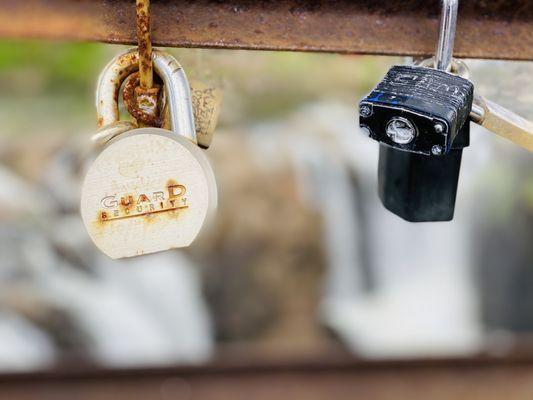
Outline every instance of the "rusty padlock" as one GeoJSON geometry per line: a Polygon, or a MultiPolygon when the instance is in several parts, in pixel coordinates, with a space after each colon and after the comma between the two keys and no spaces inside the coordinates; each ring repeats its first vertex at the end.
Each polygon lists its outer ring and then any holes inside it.
{"type": "Polygon", "coordinates": [[[98,125],[105,128],[97,136],[104,147],[89,168],[82,188],[81,207],[82,218],[92,240],[99,249],[112,258],[131,257],[190,245],[217,206],[217,193],[214,175],[207,159],[197,145],[196,133],[188,80],[179,63],[170,55],[161,51],[153,51],[153,67],[163,81],[170,112],[171,130],[156,128],[144,128],[128,129],[129,125],[119,120],[118,95],[122,81],[135,70],[139,59],[135,52],[129,52],[116,58],[102,72],[97,91],[97,103],[98,125]]]}
{"type": "MultiPolygon", "coordinates": [[[[190,81],[191,100],[193,105],[193,109],[197,139],[197,143],[201,148],[205,149],[209,148],[213,139],[215,129],[217,125],[222,101],[222,91],[221,89],[198,80],[190,81]]],[[[123,97],[126,108],[130,114],[140,125],[161,127],[166,129],[170,129],[170,112],[164,91],[162,93],[160,107],[155,107],[156,105],[152,103],[152,98],[148,96],[149,102],[147,108],[140,107],[137,98],[137,93],[140,83],[140,76],[138,71],[129,75],[125,80],[123,92],[123,97]]]]}

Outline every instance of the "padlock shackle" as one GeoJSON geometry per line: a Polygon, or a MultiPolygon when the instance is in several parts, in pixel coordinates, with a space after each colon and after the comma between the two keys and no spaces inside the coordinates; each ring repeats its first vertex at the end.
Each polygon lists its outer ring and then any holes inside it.
{"type": "Polygon", "coordinates": [[[442,8],[440,19],[439,34],[438,42],[436,51],[434,67],[439,70],[448,71],[451,69],[454,44],[459,0],[441,0],[442,8]]]}
{"type": "MultiPolygon", "coordinates": [[[[153,63],[155,71],[163,81],[170,110],[170,122],[171,130],[197,144],[197,142],[193,110],[189,83],[184,71],[178,61],[170,54],[157,50],[153,50],[153,63]]],[[[104,69],[100,75],[97,86],[96,96],[97,126],[101,128],[118,121],[120,117],[118,103],[120,89],[125,79],[132,73],[139,70],[139,54],[135,48],[114,58],[104,69]]]]}
{"type": "Polygon", "coordinates": [[[139,56],[135,48],[116,56],[104,67],[99,77],[96,90],[95,104],[97,113],[97,124],[98,128],[102,128],[119,120],[119,109],[118,102],[120,89],[125,79],[131,74],[138,70],[139,56]]]}
{"type": "Polygon", "coordinates": [[[168,53],[158,50],[153,50],[153,65],[156,72],[163,81],[166,95],[166,100],[169,105],[171,130],[183,136],[197,144],[197,140],[192,102],[190,87],[187,77],[182,67],[176,59],[168,53]]]}

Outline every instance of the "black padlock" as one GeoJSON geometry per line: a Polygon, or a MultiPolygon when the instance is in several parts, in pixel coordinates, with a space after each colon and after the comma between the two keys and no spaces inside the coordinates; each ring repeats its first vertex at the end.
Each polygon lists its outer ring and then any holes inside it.
{"type": "Polygon", "coordinates": [[[377,87],[360,103],[360,126],[369,130],[369,136],[378,141],[398,149],[415,153],[438,156],[450,152],[454,140],[469,117],[473,99],[473,84],[468,80],[444,71],[418,66],[393,66],[377,87]]]}
{"type": "Polygon", "coordinates": [[[462,153],[462,149],[469,145],[469,115],[472,107],[473,95],[473,84],[468,80],[444,71],[418,66],[393,66],[379,85],[359,104],[360,126],[369,131],[369,136],[380,143],[380,157],[378,170],[379,190],[380,197],[385,207],[394,213],[411,222],[437,221],[447,221],[453,218],[462,153]]]}

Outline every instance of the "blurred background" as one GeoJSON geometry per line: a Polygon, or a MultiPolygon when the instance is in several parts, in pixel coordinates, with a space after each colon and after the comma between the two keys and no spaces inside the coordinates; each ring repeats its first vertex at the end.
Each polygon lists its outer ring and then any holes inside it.
{"type": "MultiPolygon", "coordinates": [[[[503,355],[528,348],[533,325],[533,159],[529,153],[473,124],[471,145],[464,153],[454,222],[410,224],[387,212],[377,197],[377,145],[358,131],[356,103],[375,85],[392,64],[406,62],[399,58],[218,50],[171,50],[191,77],[222,88],[225,96],[213,146],[207,151],[218,181],[219,209],[215,222],[191,248],[114,262],[98,252],[87,235],[78,212],[79,191],[95,126],[94,92],[97,76],[105,64],[125,47],[100,44],[54,44],[36,41],[0,42],[0,328],[0,370],[4,372],[39,370],[84,364],[114,368],[201,364],[217,360],[306,360],[350,356],[366,359],[449,357],[482,354],[503,355]]],[[[532,63],[484,61],[470,61],[473,79],[480,94],[533,119],[532,63]]]]}

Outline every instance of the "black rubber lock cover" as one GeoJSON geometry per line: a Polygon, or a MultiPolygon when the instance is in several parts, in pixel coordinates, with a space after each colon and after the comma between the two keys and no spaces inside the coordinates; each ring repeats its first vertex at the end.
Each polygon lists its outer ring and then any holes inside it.
{"type": "Polygon", "coordinates": [[[421,154],[432,155],[432,147],[437,144],[443,149],[442,154],[446,154],[453,148],[461,148],[465,145],[458,142],[454,144],[454,140],[463,126],[467,122],[472,106],[474,88],[471,82],[458,76],[442,71],[424,67],[414,66],[393,66],[385,77],[371,93],[360,102],[360,126],[368,129],[370,137],[378,141],[402,150],[421,154]],[[400,117],[408,119],[416,128],[417,134],[412,142],[405,144],[394,143],[386,133],[387,125],[393,117],[400,117]],[[435,130],[435,126],[438,122],[445,129],[441,132],[435,130]]]}

